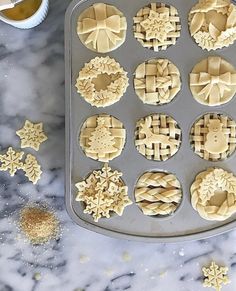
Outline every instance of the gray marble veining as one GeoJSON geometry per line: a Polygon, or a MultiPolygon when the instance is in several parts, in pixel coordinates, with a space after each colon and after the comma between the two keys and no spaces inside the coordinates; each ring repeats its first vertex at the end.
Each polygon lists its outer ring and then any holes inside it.
{"type": "Polygon", "coordinates": [[[0,28],[0,140],[1,150],[6,149],[9,145],[19,149],[19,140],[15,133],[27,119],[34,121],[43,121],[49,140],[43,144],[37,155],[43,167],[43,176],[37,186],[32,186],[20,172],[13,178],[6,173],[0,172],[0,291],[47,291],[51,290],[62,291],[121,291],[126,290],[139,291],[143,290],[154,291],[174,290],[179,291],[196,291],[203,290],[201,267],[208,264],[213,260],[229,267],[230,285],[225,286],[223,290],[236,291],[236,231],[202,241],[180,244],[146,244],[113,239],[89,232],[73,224],[66,213],[64,203],[64,65],[63,27],[65,10],[70,0],[53,0],[51,4],[49,16],[43,24],[33,30],[21,31],[1,23],[0,28]],[[22,240],[16,226],[17,212],[24,203],[41,200],[45,201],[54,207],[62,223],[63,233],[61,239],[46,246],[34,248],[22,240]],[[35,280],[35,273],[41,273],[41,280],[35,280]]]}

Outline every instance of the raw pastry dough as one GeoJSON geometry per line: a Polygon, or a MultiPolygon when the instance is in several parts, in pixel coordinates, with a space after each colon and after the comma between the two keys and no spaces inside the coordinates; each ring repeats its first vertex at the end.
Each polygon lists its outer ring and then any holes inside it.
{"type": "Polygon", "coordinates": [[[220,221],[228,219],[232,215],[236,212],[236,177],[231,173],[219,168],[210,168],[205,171],[197,175],[194,182],[191,187],[191,200],[193,208],[197,211],[201,217],[207,220],[215,220],[220,221]]]}
{"type": "Polygon", "coordinates": [[[175,44],[177,39],[180,35],[181,26],[180,21],[177,10],[175,7],[167,5],[163,3],[152,3],[148,6],[146,6],[139,10],[136,16],[133,18],[134,22],[134,35],[137,40],[145,47],[151,49],[155,49],[153,51],[166,50],[168,46],[175,44]]]}
{"type": "Polygon", "coordinates": [[[190,75],[190,88],[193,95],[196,100],[200,103],[206,105],[212,106],[221,105],[228,102],[232,99],[236,92],[236,71],[234,67],[229,63],[220,57],[216,56],[212,56],[203,60],[196,65],[193,69],[190,75]]]}
{"type": "Polygon", "coordinates": [[[103,168],[97,171],[93,171],[84,181],[80,182],[75,185],[78,190],[76,201],[80,201],[84,203],[84,213],[91,214],[96,223],[100,218],[105,217],[109,218],[111,213],[116,213],[120,216],[123,214],[124,208],[132,203],[128,196],[128,187],[125,185],[123,180],[121,179],[122,173],[116,170],[112,170],[106,163],[103,168]]]}
{"type": "Polygon", "coordinates": [[[151,160],[164,161],[168,159],[174,155],[178,151],[181,144],[181,130],[178,125],[176,121],[171,117],[164,114],[153,114],[139,120],[136,125],[135,139],[135,144],[137,149],[142,155],[151,160]]]}
{"type": "Polygon", "coordinates": [[[200,47],[209,51],[223,48],[233,44],[236,39],[236,6],[232,4],[230,0],[199,0],[198,4],[195,5],[191,10],[189,14],[189,26],[191,35],[195,40],[200,47]]]}
{"type": "Polygon", "coordinates": [[[107,162],[111,160],[120,155],[122,151],[125,144],[126,136],[126,131],[123,125],[119,120],[112,116],[105,114],[101,114],[90,117],[86,120],[81,129],[80,138],[80,145],[87,156],[93,159],[98,161],[107,162]]]}
{"type": "Polygon", "coordinates": [[[77,79],[76,86],[77,90],[85,100],[93,106],[100,107],[105,107],[113,104],[120,100],[126,90],[128,86],[128,79],[127,74],[121,66],[113,59],[107,56],[108,57],[97,57],[93,59],[88,63],[86,63],[82,70],[81,70],[77,79]]]}
{"type": "Polygon", "coordinates": [[[193,149],[195,153],[205,160],[214,161],[219,161],[224,160],[233,154],[236,148],[236,122],[227,116],[221,114],[213,113],[208,113],[195,122],[191,129],[190,138],[190,142],[193,149]]]}
{"type": "Polygon", "coordinates": [[[82,43],[88,48],[94,51],[101,53],[106,53],[116,49],[124,43],[126,37],[127,25],[126,19],[121,11],[114,6],[101,3],[96,3],[91,6],[85,10],[81,13],[78,19],[77,33],[82,43]]]}
{"type": "Polygon", "coordinates": [[[141,209],[145,215],[169,215],[174,213],[178,207],[181,201],[182,197],[182,192],[180,183],[176,177],[172,174],[161,172],[147,172],[140,177],[137,183],[135,190],[135,199],[137,204],[141,209]]]}
{"type": "Polygon", "coordinates": [[[176,95],[180,91],[181,85],[180,74],[178,68],[172,63],[166,59],[153,59],[139,65],[135,72],[134,86],[136,93],[139,97],[145,104],[158,105],[169,103],[176,95]]]}

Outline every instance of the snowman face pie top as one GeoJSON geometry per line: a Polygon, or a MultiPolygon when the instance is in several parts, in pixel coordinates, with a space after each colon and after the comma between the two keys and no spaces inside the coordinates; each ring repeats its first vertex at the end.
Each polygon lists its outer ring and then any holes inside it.
{"type": "Polygon", "coordinates": [[[128,79],[127,74],[121,66],[113,59],[107,56],[108,57],[96,57],[88,63],[86,63],[80,72],[78,77],[76,81],[76,85],[77,90],[85,100],[93,106],[100,107],[104,107],[109,106],[119,101],[125,92],[128,86],[128,79]]]}
{"type": "Polygon", "coordinates": [[[193,95],[196,100],[200,103],[206,105],[212,106],[221,105],[228,102],[232,99],[236,92],[236,71],[234,67],[229,63],[220,57],[216,56],[212,56],[203,60],[196,65],[193,69],[190,75],[190,88],[193,95]]]}
{"type": "Polygon", "coordinates": [[[140,9],[135,17],[133,18],[134,22],[134,35],[137,40],[146,48],[153,49],[154,51],[165,50],[171,45],[175,44],[177,39],[180,35],[181,26],[180,21],[177,10],[175,7],[167,5],[163,3],[151,3],[151,4],[140,9]]]}
{"type": "Polygon", "coordinates": [[[143,63],[138,66],[135,72],[134,87],[136,93],[143,102],[143,103],[153,105],[159,105],[169,103],[176,95],[180,90],[181,86],[180,73],[177,67],[167,59],[152,59],[143,63]]]}
{"type": "Polygon", "coordinates": [[[206,160],[213,161],[217,161],[224,160],[233,154],[236,148],[236,122],[227,116],[220,114],[214,113],[210,113],[205,115],[195,122],[191,129],[190,138],[190,142],[194,152],[202,158],[206,160]]]}
{"type": "Polygon", "coordinates": [[[191,35],[195,40],[200,47],[209,51],[223,48],[233,44],[236,39],[236,6],[232,4],[230,0],[200,0],[191,10],[189,14],[189,26],[191,35]]]}
{"type": "Polygon", "coordinates": [[[77,32],[80,39],[83,44],[88,48],[94,51],[101,53],[106,53],[116,49],[125,42],[127,28],[127,24],[126,19],[121,11],[114,6],[101,3],[96,3],[91,6],[85,10],[81,13],[78,19],[77,32]]]}
{"type": "Polygon", "coordinates": [[[163,161],[167,160],[171,157],[176,154],[180,147],[181,143],[181,130],[178,125],[176,121],[171,117],[165,114],[153,114],[139,120],[136,125],[135,138],[135,145],[139,153],[140,153],[148,159],[150,160],[163,161]]]}
{"type": "Polygon", "coordinates": [[[80,145],[86,155],[91,158],[98,161],[107,162],[111,160],[120,155],[122,151],[125,144],[126,136],[126,131],[123,125],[119,120],[112,116],[105,114],[98,115],[92,116],[85,121],[81,129],[80,136],[80,145]]]}

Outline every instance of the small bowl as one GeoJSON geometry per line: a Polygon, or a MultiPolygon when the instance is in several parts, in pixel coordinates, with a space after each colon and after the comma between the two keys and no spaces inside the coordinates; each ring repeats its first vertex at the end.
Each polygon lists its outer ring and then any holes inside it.
{"type": "Polygon", "coordinates": [[[4,22],[17,28],[24,29],[29,29],[39,25],[39,24],[43,22],[43,21],[46,17],[49,9],[49,0],[42,0],[42,1],[37,11],[31,16],[30,17],[23,20],[13,20],[7,17],[2,13],[0,13],[0,20],[4,22]]]}

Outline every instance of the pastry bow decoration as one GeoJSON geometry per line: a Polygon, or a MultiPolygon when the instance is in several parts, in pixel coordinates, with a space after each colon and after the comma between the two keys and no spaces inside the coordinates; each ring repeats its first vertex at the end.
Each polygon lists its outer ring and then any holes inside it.
{"type": "Polygon", "coordinates": [[[203,87],[198,93],[198,95],[203,97],[205,100],[209,100],[209,104],[216,103],[214,102],[219,101],[224,97],[225,91],[231,91],[231,86],[236,86],[236,74],[229,72],[224,73],[220,73],[221,69],[221,63],[220,58],[216,57],[208,57],[208,72],[190,73],[190,86],[196,86],[203,87]]]}
{"type": "Polygon", "coordinates": [[[78,34],[88,34],[87,40],[86,38],[85,43],[86,44],[92,43],[94,49],[100,52],[105,52],[109,51],[110,47],[110,42],[115,46],[117,42],[121,40],[120,34],[122,30],[126,30],[127,26],[126,19],[117,14],[107,17],[107,5],[102,3],[97,3],[99,4],[95,4],[90,8],[94,10],[95,19],[87,17],[78,22],[78,34]]]}

